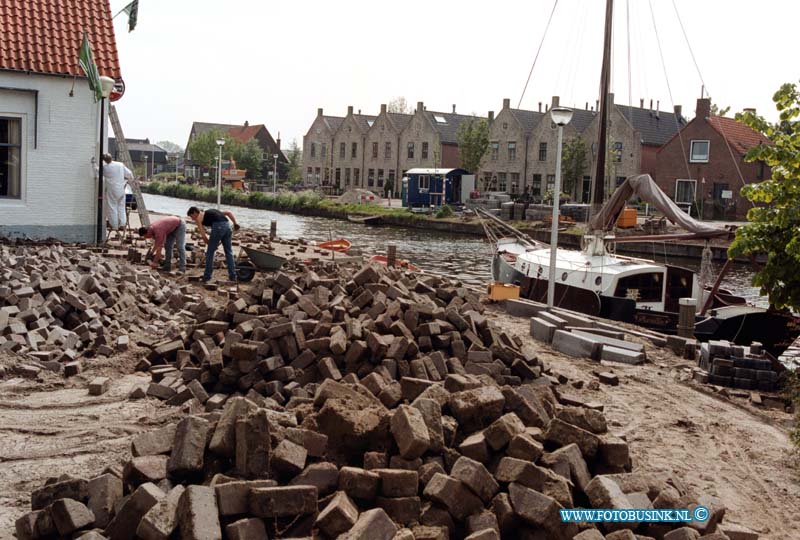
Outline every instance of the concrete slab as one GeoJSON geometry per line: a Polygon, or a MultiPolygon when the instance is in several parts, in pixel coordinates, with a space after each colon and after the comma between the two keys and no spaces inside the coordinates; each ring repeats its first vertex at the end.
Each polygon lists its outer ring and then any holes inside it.
{"type": "Polygon", "coordinates": [[[552,347],[562,353],[576,357],[587,357],[598,361],[601,357],[603,346],[599,341],[583,336],[576,335],[563,330],[555,330],[553,338],[552,347]]]}
{"type": "Polygon", "coordinates": [[[536,316],[541,312],[547,309],[546,304],[540,303],[525,299],[510,299],[505,301],[506,303],[506,311],[509,315],[521,317],[531,317],[536,316]]]}
{"type": "Polygon", "coordinates": [[[538,318],[545,320],[555,325],[560,329],[565,328],[568,324],[566,320],[548,311],[544,311],[538,314],[538,318]]]}
{"type": "Polygon", "coordinates": [[[616,347],[608,345],[602,345],[601,359],[608,361],[636,365],[644,363],[645,359],[644,353],[616,347]]]}
{"type": "Polygon", "coordinates": [[[581,330],[574,330],[572,333],[593,339],[599,341],[605,345],[609,345],[614,347],[631,350],[637,352],[644,352],[644,346],[638,343],[628,342],[620,339],[604,336],[581,330]]]}
{"type": "Polygon", "coordinates": [[[547,343],[551,343],[553,338],[554,333],[557,329],[557,326],[543,319],[535,317],[531,317],[530,322],[530,335],[535,339],[547,343]]]}

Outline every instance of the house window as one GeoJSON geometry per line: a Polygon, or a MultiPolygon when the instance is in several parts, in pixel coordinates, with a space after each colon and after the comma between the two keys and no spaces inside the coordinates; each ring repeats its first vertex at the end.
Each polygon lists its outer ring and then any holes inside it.
{"type": "Polygon", "coordinates": [[[421,175],[418,177],[419,189],[422,190],[428,190],[430,185],[429,176],[425,175],[421,175]]]}
{"type": "Polygon", "coordinates": [[[21,118],[0,118],[0,197],[6,198],[21,198],[21,162],[22,154],[21,118]]]}
{"type": "Polygon", "coordinates": [[[549,191],[553,190],[555,185],[555,175],[547,175],[546,184],[546,190],[549,191]]]}
{"type": "Polygon", "coordinates": [[[516,142],[508,142],[508,160],[511,161],[515,161],[516,159],[516,142]]]}
{"type": "Polygon", "coordinates": [[[622,142],[614,142],[612,146],[612,151],[611,149],[612,156],[612,160],[618,163],[622,161],[622,142]]]}
{"type": "Polygon", "coordinates": [[[695,163],[707,163],[709,160],[709,155],[710,141],[706,140],[692,140],[690,144],[690,162],[695,163]]]}
{"type": "Polygon", "coordinates": [[[520,174],[518,173],[510,173],[511,189],[511,193],[514,194],[518,193],[519,187],[520,174]]]}
{"type": "Polygon", "coordinates": [[[310,167],[307,168],[307,172],[306,181],[310,183],[313,179],[313,169],[310,167]]]}
{"type": "Polygon", "coordinates": [[[321,145],[321,156],[323,159],[326,158],[327,152],[327,144],[323,143],[321,145]]]}
{"type": "Polygon", "coordinates": [[[335,184],[338,186],[340,184],[341,180],[341,169],[339,168],[335,168],[335,184]]]}
{"type": "Polygon", "coordinates": [[[353,159],[357,158],[357,152],[358,144],[355,142],[353,142],[351,146],[351,158],[353,159]]]}
{"type": "Polygon", "coordinates": [[[615,180],[615,187],[617,187],[621,186],[624,182],[626,178],[625,176],[617,176],[615,180]]]}
{"type": "Polygon", "coordinates": [[[382,169],[378,169],[377,174],[377,186],[379,187],[383,187],[384,185],[384,170],[382,169]]]}
{"type": "Polygon", "coordinates": [[[492,172],[488,172],[484,173],[484,181],[483,179],[484,187],[484,191],[489,191],[491,186],[492,174],[492,172]]]}
{"type": "Polygon", "coordinates": [[[498,173],[498,187],[499,191],[505,192],[507,188],[507,175],[505,172],[502,172],[498,173]]]}
{"type": "Polygon", "coordinates": [[[351,177],[351,169],[349,168],[345,168],[345,186],[349,186],[350,185],[351,177]]]}
{"type": "Polygon", "coordinates": [[[320,169],[321,168],[317,167],[315,169],[315,180],[317,184],[319,184],[320,178],[320,169]]]}
{"type": "Polygon", "coordinates": [[[315,158],[316,156],[316,143],[312,143],[311,146],[311,158],[315,158]]]}
{"type": "Polygon", "coordinates": [[[676,182],[675,198],[674,199],[677,204],[691,204],[695,202],[696,196],[696,180],[688,179],[677,179],[676,182]]]}
{"type": "Polygon", "coordinates": [[[343,160],[346,156],[346,143],[342,142],[340,145],[339,157],[343,160]]]}
{"type": "Polygon", "coordinates": [[[410,159],[414,159],[414,144],[413,142],[409,142],[407,146],[407,158],[410,159]]]}
{"type": "Polygon", "coordinates": [[[428,158],[428,142],[423,142],[422,144],[421,157],[423,160],[428,158]]]}
{"type": "Polygon", "coordinates": [[[542,178],[541,174],[534,174],[532,178],[531,190],[533,195],[542,196],[542,178]]]}
{"type": "Polygon", "coordinates": [[[395,174],[395,170],[391,168],[388,172],[388,176],[387,180],[391,185],[393,190],[394,188],[395,174]]]}
{"type": "Polygon", "coordinates": [[[546,161],[547,159],[547,143],[545,142],[540,142],[539,149],[539,161],[546,161]]]}
{"type": "Polygon", "coordinates": [[[360,184],[360,169],[355,167],[353,175],[354,174],[353,178],[354,182],[354,186],[359,186],[360,184]]]}
{"type": "Polygon", "coordinates": [[[384,154],[384,158],[387,159],[391,159],[392,150],[391,149],[391,142],[386,142],[385,145],[384,154]]]}
{"type": "Polygon", "coordinates": [[[759,161],[758,164],[757,180],[763,180],[765,177],[765,165],[763,161],[759,161]]]}
{"type": "Polygon", "coordinates": [[[379,151],[379,146],[378,142],[373,142],[372,145],[372,158],[377,160],[379,151]]]}
{"type": "Polygon", "coordinates": [[[368,173],[367,184],[368,187],[374,187],[374,176],[375,170],[373,169],[368,169],[368,173]]]}
{"type": "Polygon", "coordinates": [[[490,144],[491,154],[491,161],[497,161],[499,152],[499,143],[497,142],[493,142],[490,144]]]}

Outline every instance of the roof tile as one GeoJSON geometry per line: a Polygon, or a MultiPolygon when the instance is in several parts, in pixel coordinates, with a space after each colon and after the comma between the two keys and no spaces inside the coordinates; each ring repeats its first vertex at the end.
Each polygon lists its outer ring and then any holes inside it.
{"type": "Polygon", "coordinates": [[[84,31],[89,38],[100,74],[116,78],[122,77],[115,40],[109,0],[0,0],[0,19],[3,29],[0,33],[0,70],[7,70],[64,75],[85,76],[78,64],[79,51],[84,31]]]}

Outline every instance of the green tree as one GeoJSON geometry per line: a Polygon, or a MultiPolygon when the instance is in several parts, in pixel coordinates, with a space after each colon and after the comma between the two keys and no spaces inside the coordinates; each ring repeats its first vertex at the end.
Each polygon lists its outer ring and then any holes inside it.
{"type": "Polygon", "coordinates": [[[290,184],[298,184],[302,182],[302,170],[301,172],[302,151],[299,146],[296,139],[294,139],[291,144],[286,156],[288,161],[287,168],[287,179],[290,184]]]}
{"type": "Polygon", "coordinates": [[[188,151],[193,163],[202,167],[212,167],[214,164],[214,158],[218,156],[219,149],[216,140],[223,138],[223,134],[220,130],[212,129],[196,136],[188,145],[188,151]]]}
{"type": "Polygon", "coordinates": [[[568,141],[563,147],[562,152],[562,174],[563,182],[562,191],[570,194],[574,200],[577,200],[576,188],[582,185],[583,178],[587,169],[587,149],[585,141],[578,135],[568,141]]]}
{"type": "Polygon", "coordinates": [[[409,106],[405,97],[399,96],[390,101],[387,107],[387,112],[394,113],[398,113],[409,114],[411,111],[409,106]]]}
{"type": "Polygon", "coordinates": [[[247,171],[247,178],[254,179],[260,176],[263,151],[255,138],[244,143],[225,135],[226,143],[223,149],[223,160],[232,158],[236,163],[236,167],[247,171]]]}
{"type": "Polygon", "coordinates": [[[747,152],[745,160],[749,162],[762,162],[771,168],[772,178],[756,184],[750,184],[742,188],[742,194],[751,201],[760,204],[749,210],[747,216],[749,223],[737,229],[735,238],[728,251],[729,257],[748,256],[765,253],[769,256],[767,262],[753,277],[753,284],[760,287],[762,294],[767,294],[771,304],[778,308],[787,307],[796,310],[800,309],[800,274],[797,270],[800,265],[800,122],[800,93],[796,84],[786,83],[772,97],[781,118],[779,124],[772,124],[750,112],[737,114],[736,119],[755,130],[766,135],[773,143],[755,146],[747,152]]]}
{"type": "Polygon", "coordinates": [[[478,171],[482,160],[489,148],[489,126],[486,120],[474,116],[461,123],[457,131],[456,135],[459,147],[460,163],[462,168],[474,174],[478,171]]]}
{"type": "Polygon", "coordinates": [[[725,116],[729,112],[731,108],[730,106],[722,107],[712,102],[710,107],[710,111],[712,116],[725,116]]]}

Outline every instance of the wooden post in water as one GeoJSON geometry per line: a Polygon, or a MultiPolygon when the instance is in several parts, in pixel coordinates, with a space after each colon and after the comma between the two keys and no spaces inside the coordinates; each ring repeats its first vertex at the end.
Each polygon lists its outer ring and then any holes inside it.
{"type": "Polygon", "coordinates": [[[387,250],[387,266],[391,267],[395,267],[396,261],[396,252],[397,246],[393,244],[389,244],[387,250]]]}
{"type": "Polygon", "coordinates": [[[679,298],[679,318],[677,330],[679,337],[694,338],[694,326],[697,300],[693,298],[679,298]]]}
{"type": "Polygon", "coordinates": [[[272,220],[270,224],[270,240],[274,240],[276,238],[277,228],[277,222],[276,220],[272,220]]]}

